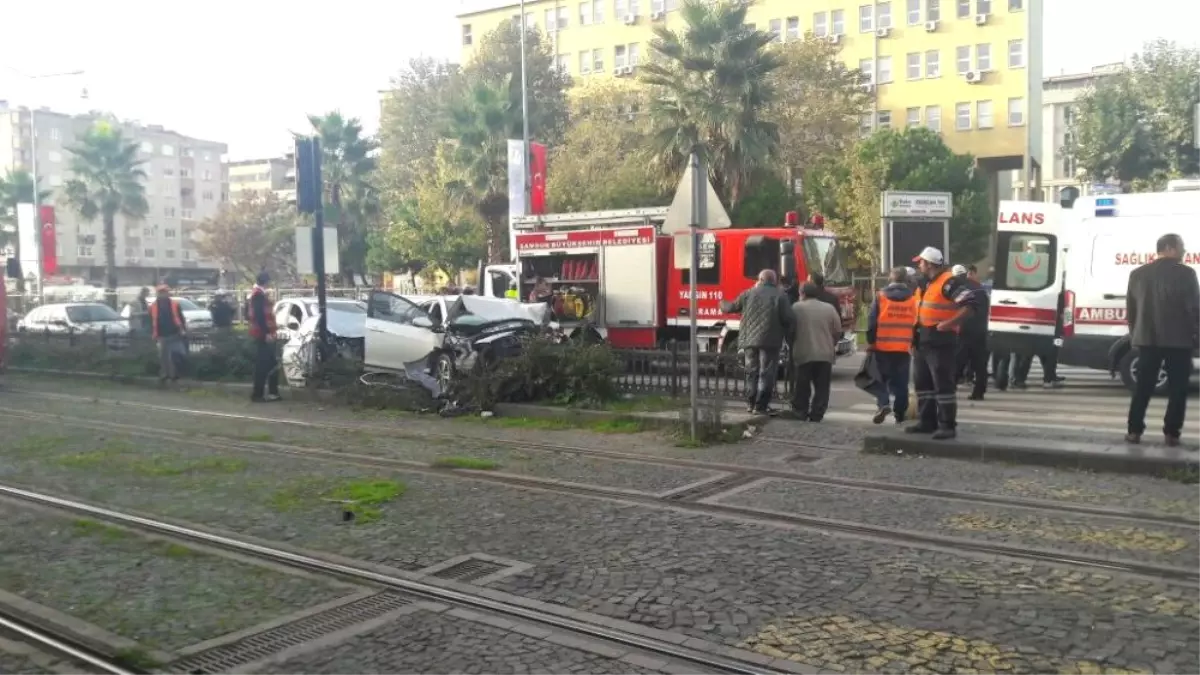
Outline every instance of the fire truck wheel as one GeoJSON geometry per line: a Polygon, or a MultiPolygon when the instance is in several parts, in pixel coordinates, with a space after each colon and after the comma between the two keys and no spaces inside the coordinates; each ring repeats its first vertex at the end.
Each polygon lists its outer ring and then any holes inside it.
{"type": "MultiPolygon", "coordinates": [[[[1130,391],[1134,391],[1136,387],[1138,368],[1138,358],[1136,350],[1131,349],[1125,353],[1120,362],[1118,368],[1123,383],[1130,391]]],[[[1166,394],[1167,388],[1167,377],[1165,369],[1161,369],[1159,372],[1154,394],[1160,396],[1166,394]]]]}

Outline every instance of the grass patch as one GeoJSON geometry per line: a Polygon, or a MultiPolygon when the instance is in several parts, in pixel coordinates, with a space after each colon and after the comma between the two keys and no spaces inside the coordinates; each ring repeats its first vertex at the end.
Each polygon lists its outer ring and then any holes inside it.
{"type": "Polygon", "coordinates": [[[28,457],[45,455],[56,450],[69,440],[66,436],[44,435],[34,435],[25,437],[11,443],[6,443],[2,454],[18,457],[28,457]]]}
{"type": "Polygon", "coordinates": [[[475,421],[485,424],[504,428],[553,431],[570,430],[582,430],[608,434],[620,434],[639,433],[646,430],[644,421],[631,417],[594,417],[568,414],[564,417],[549,418],[535,417],[494,417],[490,418],[470,417],[455,418],[475,421]]]}
{"type": "Polygon", "coordinates": [[[644,422],[635,418],[613,418],[597,420],[587,424],[585,428],[598,433],[613,434],[624,434],[639,433],[645,430],[644,422]]]}
{"type": "Polygon", "coordinates": [[[260,432],[258,433],[248,434],[242,437],[243,440],[251,442],[270,442],[273,440],[273,436],[268,433],[260,432]]]}
{"type": "Polygon", "coordinates": [[[318,479],[307,479],[272,494],[270,500],[271,507],[282,512],[298,510],[324,502],[341,502],[344,510],[353,514],[356,523],[365,524],[378,520],[383,516],[380,506],[400,497],[407,488],[403,483],[386,479],[352,480],[330,487],[328,482],[318,479]]]}
{"type": "Polygon", "coordinates": [[[173,476],[202,473],[230,474],[242,472],[248,467],[248,462],[242,459],[218,457],[211,457],[194,460],[173,460],[161,458],[152,458],[143,460],[129,461],[128,466],[132,473],[143,476],[173,476]]]}
{"type": "Polygon", "coordinates": [[[616,412],[663,412],[676,410],[687,405],[686,399],[666,396],[637,396],[605,403],[595,409],[616,412]]]}
{"type": "Polygon", "coordinates": [[[159,542],[158,552],[165,557],[180,558],[194,556],[200,553],[184,545],[170,542],[159,542]]]}
{"type": "Polygon", "coordinates": [[[90,519],[78,519],[73,522],[73,529],[76,534],[83,536],[93,536],[108,540],[117,540],[126,538],[130,535],[126,530],[98,521],[90,519]]]}
{"type": "Polygon", "coordinates": [[[230,474],[244,471],[248,466],[248,462],[242,459],[216,456],[193,459],[184,459],[171,457],[151,456],[136,452],[131,445],[123,441],[109,441],[98,449],[64,456],[56,459],[56,463],[67,468],[152,477],[164,477],[197,474],[230,474]]]}
{"type": "Polygon", "coordinates": [[[447,468],[477,470],[485,471],[498,469],[501,465],[494,460],[470,457],[452,456],[435,459],[430,465],[436,468],[447,468]]]}
{"type": "Polygon", "coordinates": [[[136,671],[145,672],[150,672],[159,669],[163,664],[156,659],[146,650],[140,647],[130,647],[117,650],[113,656],[114,661],[119,664],[136,671]]]}
{"type": "Polygon", "coordinates": [[[1166,479],[1186,484],[1195,484],[1200,483],[1200,469],[1193,467],[1179,469],[1167,469],[1162,472],[1161,476],[1166,479]]]}

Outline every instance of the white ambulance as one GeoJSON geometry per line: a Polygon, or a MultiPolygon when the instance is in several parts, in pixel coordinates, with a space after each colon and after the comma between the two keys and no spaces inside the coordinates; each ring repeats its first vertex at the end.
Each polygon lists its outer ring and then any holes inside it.
{"type": "MultiPolygon", "coordinates": [[[[1054,204],[1023,202],[1001,202],[998,220],[998,242],[995,278],[989,327],[995,348],[1032,352],[1060,339],[1059,364],[1106,370],[1120,376],[1127,387],[1132,387],[1136,378],[1137,358],[1129,343],[1125,312],[1127,283],[1132,270],[1155,259],[1157,238],[1169,233],[1180,234],[1186,243],[1200,250],[1200,191],[1087,196],[1079,198],[1069,210],[1054,204]]],[[[1200,254],[1188,252],[1184,262],[1200,271],[1200,254]]],[[[1166,389],[1164,375],[1160,375],[1159,391],[1166,389]]],[[[1193,368],[1200,368],[1200,358],[1193,358],[1193,368]]]]}

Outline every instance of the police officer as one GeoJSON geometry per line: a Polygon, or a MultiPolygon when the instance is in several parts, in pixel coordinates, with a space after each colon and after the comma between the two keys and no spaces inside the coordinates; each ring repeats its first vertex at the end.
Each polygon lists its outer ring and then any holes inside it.
{"type": "Polygon", "coordinates": [[[950,439],[956,437],[956,369],[959,332],[962,324],[975,310],[978,298],[966,284],[966,277],[954,277],[940,250],[927,246],[913,261],[928,282],[919,295],[914,340],[916,348],[913,364],[919,422],[905,429],[909,433],[931,433],[934,440],[950,439]]]}

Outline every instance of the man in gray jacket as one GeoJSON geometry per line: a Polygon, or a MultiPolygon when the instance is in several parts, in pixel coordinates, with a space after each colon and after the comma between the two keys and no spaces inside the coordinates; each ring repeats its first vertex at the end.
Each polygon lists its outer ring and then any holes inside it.
{"type": "Polygon", "coordinates": [[[821,288],[809,281],[802,289],[802,298],[791,307],[794,317],[795,335],[792,345],[792,360],[795,370],[793,383],[792,412],[799,420],[820,422],[827,410],[830,395],[832,368],[836,358],[836,344],[842,333],[842,325],[839,311],[821,298],[821,288]]]}
{"type": "Polygon", "coordinates": [[[747,403],[750,413],[775,414],[769,405],[775,389],[782,345],[790,333],[792,314],[786,294],[777,287],[777,275],[773,270],[767,269],[759,272],[757,285],[744,292],[733,302],[722,301],[721,308],[726,313],[741,314],[740,330],[737,339],[744,361],[747,403]]]}
{"type": "Polygon", "coordinates": [[[1126,298],[1127,321],[1133,348],[1138,350],[1138,365],[1136,390],[1132,396],[1128,416],[1128,432],[1125,437],[1127,443],[1139,443],[1145,430],[1145,412],[1158,382],[1160,370],[1166,370],[1168,397],[1163,429],[1166,445],[1179,446],[1184,421],[1192,362],[1192,352],[1196,348],[1198,327],[1200,323],[1200,287],[1195,269],[1184,263],[1184,243],[1178,234],[1166,234],[1157,241],[1157,259],[1134,270],[1129,277],[1126,298]]]}

